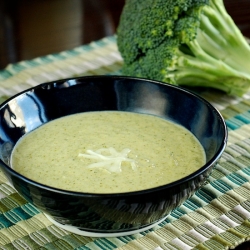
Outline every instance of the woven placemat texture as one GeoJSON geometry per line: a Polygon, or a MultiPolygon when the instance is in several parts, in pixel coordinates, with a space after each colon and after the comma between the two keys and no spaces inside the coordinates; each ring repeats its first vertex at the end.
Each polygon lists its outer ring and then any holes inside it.
{"type": "MultiPolygon", "coordinates": [[[[80,236],[63,230],[54,225],[37,209],[21,197],[0,172],[0,249],[74,249],[78,250],[97,249],[119,249],[126,250],[141,249],[145,250],[180,249],[218,250],[231,249],[250,238],[250,97],[249,93],[241,98],[235,98],[214,90],[206,90],[200,94],[213,104],[221,113],[225,119],[229,132],[228,145],[220,160],[205,185],[201,188],[189,199],[182,205],[171,213],[166,220],[152,229],[134,235],[114,238],[95,238],[80,236]]],[[[4,70],[0,71],[0,103],[17,93],[38,84],[60,79],[88,75],[121,74],[122,60],[117,48],[115,35],[74,49],[57,54],[42,57],[9,65],[4,70]]]]}

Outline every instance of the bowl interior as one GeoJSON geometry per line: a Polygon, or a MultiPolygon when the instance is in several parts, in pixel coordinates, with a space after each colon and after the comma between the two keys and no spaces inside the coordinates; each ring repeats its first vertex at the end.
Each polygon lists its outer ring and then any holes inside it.
{"type": "Polygon", "coordinates": [[[226,136],[226,129],[224,121],[216,109],[203,99],[192,93],[177,87],[152,81],[142,79],[111,76],[100,76],[96,77],[87,77],[57,81],[40,85],[17,95],[0,106],[0,158],[3,163],[9,166],[11,151],[15,144],[23,135],[52,120],[64,116],[81,112],[108,110],[113,110],[128,111],[152,114],[166,118],[182,125],[192,132],[198,139],[204,148],[206,153],[207,162],[216,160],[225,146],[226,136]]]}

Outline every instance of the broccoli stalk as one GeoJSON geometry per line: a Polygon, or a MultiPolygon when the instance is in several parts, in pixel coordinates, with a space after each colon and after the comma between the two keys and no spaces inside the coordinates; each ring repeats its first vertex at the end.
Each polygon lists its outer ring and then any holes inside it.
{"type": "Polygon", "coordinates": [[[117,32],[118,47],[124,60],[122,72],[126,75],[142,77],[180,85],[210,87],[222,90],[229,94],[240,96],[250,90],[250,47],[246,40],[226,10],[222,0],[191,0],[187,1],[179,0],[127,0],[123,10],[117,32]]]}

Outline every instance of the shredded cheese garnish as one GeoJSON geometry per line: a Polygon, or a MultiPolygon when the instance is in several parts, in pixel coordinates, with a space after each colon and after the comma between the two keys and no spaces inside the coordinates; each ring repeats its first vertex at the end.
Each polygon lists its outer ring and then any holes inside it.
{"type": "Polygon", "coordinates": [[[91,150],[86,150],[87,154],[81,153],[78,154],[79,157],[84,157],[90,159],[92,159],[98,161],[87,166],[87,168],[103,168],[110,172],[113,172],[118,173],[122,171],[121,164],[122,166],[122,162],[130,162],[130,165],[134,171],[136,168],[136,164],[134,160],[129,158],[128,159],[128,155],[131,150],[127,148],[124,149],[120,152],[117,151],[112,147],[109,148],[102,148],[95,151],[91,150]]]}

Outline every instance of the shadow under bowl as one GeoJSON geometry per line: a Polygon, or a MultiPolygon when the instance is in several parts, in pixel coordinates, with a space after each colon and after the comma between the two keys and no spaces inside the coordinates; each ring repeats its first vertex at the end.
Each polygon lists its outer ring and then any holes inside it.
{"type": "Polygon", "coordinates": [[[90,76],[77,78],[60,80],[46,83],[19,93],[0,105],[0,167],[12,185],[25,199],[47,215],[50,220],[57,225],[72,232],[89,236],[118,236],[130,234],[150,228],[166,218],[169,213],[193,195],[195,191],[202,186],[226,147],[227,135],[227,128],[221,115],[210,103],[197,95],[179,87],[150,80],[136,78],[115,76],[90,76]],[[125,193],[103,194],[96,194],[76,192],[58,189],[38,183],[21,175],[10,167],[10,158],[13,147],[22,136],[42,125],[52,120],[75,113],[104,110],[114,110],[144,113],[156,115],[173,121],[185,127],[195,135],[204,148],[206,155],[206,163],[200,169],[186,177],[169,184],[145,190],[125,193]]]}

